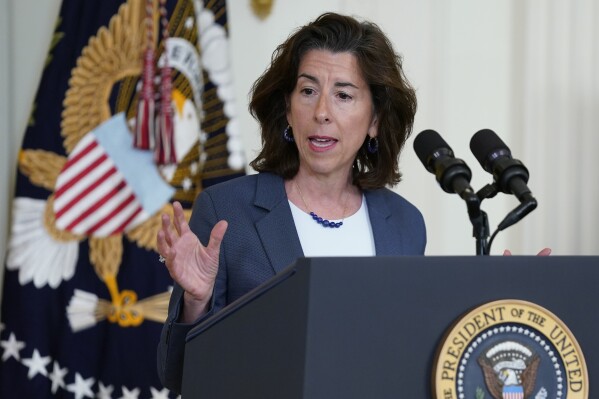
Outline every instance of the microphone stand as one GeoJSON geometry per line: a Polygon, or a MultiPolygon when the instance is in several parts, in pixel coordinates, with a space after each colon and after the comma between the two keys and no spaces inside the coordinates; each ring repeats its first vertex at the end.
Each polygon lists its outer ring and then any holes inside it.
{"type": "Polygon", "coordinates": [[[490,238],[490,228],[487,213],[481,209],[481,204],[484,199],[495,197],[499,191],[497,183],[487,184],[475,194],[465,179],[449,179],[452,183],[453,192],[458,193],[466,203],[469,218],[473,227],[473,236],[476,240],[476,255],[481,256],[486,256],[490,255],[491,245],[497,233],[518,222],[537,207],[537,201],[529,192],[522,195],[520,199],[521,203],[515,208],[502,220],[494,234],[490,238]]]}
{"type": "Polygon", "coordinates": [[[473,235],[476,240],[476,256],[489,255],[490,250],[488,243],[490,232],[487,214],[482,210],[480,206],[483,199],[479,194],[482,190],[475,194],[475,193],[470,190],[463,192],[461,196],[466,203],[468,214],[473,227],[473,235]]]}
{"type": "Polygon", "coordinates": [[[489,237],[490,231],[487,214],[480,209],[480,205],[484,199],[492,198],[499,192],[497,183],[488,184],[482,188],[474,195],[471,191],[461,196],[466,202],[470,219],[473,226],[473,235],[476,240],[476,255],[490,255],[490,249],[493,239],[497,233],[516,223],[522,219],[537,207],[537,200],[529,193],[525,193],[521,199],[522,202],[506,216],[498,226],[497,230],[489,242],[489,237]]]}
{"type": "Polygon", "coordinates": [[[490,253],[490,249],[488,245],[488,240],[490,232],[489,227],[488,218],[486,212],[481,210],[479,216],[475,217],[470,217],[471,222],[473,226],[473,235],[476,241],[476,255],[479,256],[483,255],[487,257],[490,253]]]}

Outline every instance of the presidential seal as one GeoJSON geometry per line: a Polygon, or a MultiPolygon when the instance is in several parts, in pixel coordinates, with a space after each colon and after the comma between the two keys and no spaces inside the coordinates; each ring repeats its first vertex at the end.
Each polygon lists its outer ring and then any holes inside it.
{"type": "Polygon", "coordinates": [[[577,342],[567,326],[552,313],[536,304],[519,300],[501,300],[485,304],[471,311],[458,320],[445,336],[438,350],[433,369],[433,391],[437,399],[588,399],[588,375],[583,354],[577,342]]]}

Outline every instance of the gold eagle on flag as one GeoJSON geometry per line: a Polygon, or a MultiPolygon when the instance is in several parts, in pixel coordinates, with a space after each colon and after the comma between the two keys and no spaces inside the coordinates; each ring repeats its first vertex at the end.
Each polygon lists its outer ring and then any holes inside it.
{"type": "Polygon", "coordinates": [[[67,308],[71,328],[76,331],[92,327],[103,319],[123,327],[139,326],[145,319],[161,323],[165,320],[170,291],[139,300],[135,291],[119,288],[117,278],[123,255],[123,238],[149,250],[156,250],[155,236],[160,226],[160,213],[171,212],[170,200],[178,200],[191,203],[201,189],[202,178],[238,173],[245,165],[238,136],[228,56],[228,41],[225,29],[215,22],[215,12],[200,1],[178,1],[169,19],[170,31],[167,40],[159,41],[158,23],[153,24],[155,35],[147,35],[148,6],[156,22],[160,20],[159,0],[129,0],[120,7],[107,26],[100,29],[83,50],[71,75],[62,113],[61,132],[67,157],[43,150],[23,150],[19,157],[19,169],[35,184],[53,192],[46,201],[18,197],[14,201],[12,234],[6,268],[19,271],[19,281],[22,285],[32,282],[39,288],[47,285],[54,289],[74,275],[80,241],[88,240],[90,261],[97,275],[110,292],[110,300],[76,289],[67,308]],[[155,41],[158,69],[167,64],[172,70],[171,98],[176,164],[156,165],[150,153],[132,147],[139,99],[144,51],[151,36],[155,41]],[[215,88],[204,92],[205,80],[211,81],[215,88]],[[210,135],[225,126],[228,135],[210,135]]]}

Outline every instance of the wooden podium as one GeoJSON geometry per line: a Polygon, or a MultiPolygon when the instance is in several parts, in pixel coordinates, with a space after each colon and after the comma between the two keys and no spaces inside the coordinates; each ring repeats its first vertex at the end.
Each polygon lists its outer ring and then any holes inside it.
{"type": "Polygon", "coordinates": [[[249,293],[191,331],[187,339],[182,391],[182,398],[330,399],[335,398],[430,398],[434,396],[431,385],[435,353],[448,329],[466,312],[484,303],[504,299],[515,299],[533,302],[551,311],[568,326],[576,338],[585,357],[591,387],[599,380],[599,257],[543,257],[513,256],[509,257],[384,257],[362,258],[307,258],[299,260],[272,279],[249,293]]]}

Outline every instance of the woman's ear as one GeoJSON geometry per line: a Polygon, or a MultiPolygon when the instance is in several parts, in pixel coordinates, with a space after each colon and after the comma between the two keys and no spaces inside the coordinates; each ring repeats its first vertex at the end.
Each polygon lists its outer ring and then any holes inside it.
{"type": "Polygon", "coordinates": [[[286,113],[287,112],[289,112],[290,108],[290,97],[287,93],[285,96],[286,113]]]}
{"type": "Polygon", "coordinates": [[[378,116],[376,115],[374,115],[368,130],[368,136],[373,138],[378,136],[378,116]]]}
{"type": "Polygon", "coordinates": [[[290,100],[289,95],[285,95],[285,102],[286,106],[285,111],[286,109],[286,114],[287,124],[291,126],[290,119],[291,121],[291,113],[290,100]]]}

